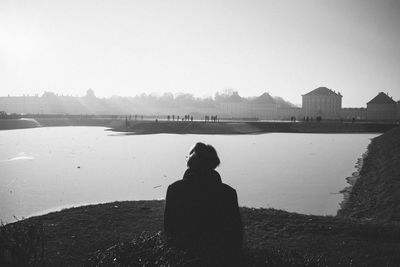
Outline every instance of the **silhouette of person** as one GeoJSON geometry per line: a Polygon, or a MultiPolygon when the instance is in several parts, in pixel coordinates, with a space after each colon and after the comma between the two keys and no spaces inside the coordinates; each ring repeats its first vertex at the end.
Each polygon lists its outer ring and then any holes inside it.
{"type": "Polygon", "coordinates": [[[217,255],[220,259],[225,255],[225,261],[233,258],[238,255],[241,249],[243,241],[243,228],[240,214],[238,206],[237,195],[235,190],[222,182],[219,173],[214,169],[221,163],[216,151],[212,146],[201,143],[197,143],[191,148],[187,162],[188,169],[185,172],[182,180],[178,180],[169,186],[167,191],[164,218],[164,231],[169,241],[178,246],[210,256],[217,255]]]}

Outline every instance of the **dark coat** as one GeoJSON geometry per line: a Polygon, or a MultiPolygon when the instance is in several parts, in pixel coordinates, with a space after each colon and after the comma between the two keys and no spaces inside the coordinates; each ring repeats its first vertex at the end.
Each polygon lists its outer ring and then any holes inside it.
{"type": "Polygon", "coordinates": [[[222,183],[220,175],[215,171],[195,171],[188,169],[185,173],[183,179],[175,182],[168,187],[166,198],[166,202],[164,218],[164,229],[167,236],[175,240],[188,247],[203,248],[230,249],[240,249],[242,245],[242,223],[239,211],[236,191],[228,185],[222,183]]]}

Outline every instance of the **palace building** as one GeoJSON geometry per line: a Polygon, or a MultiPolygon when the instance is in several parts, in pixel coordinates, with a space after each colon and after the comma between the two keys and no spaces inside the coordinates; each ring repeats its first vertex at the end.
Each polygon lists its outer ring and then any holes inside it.
{"type": "Polygon", "coordinates": [[[153,116],[161,116],[167,114],[192,114],[198,119],[210,114],[216,115],[221,119],[264,120],[300,120],[319,117],[323,120],[341,120],[385,122],[391,122],[400,121],[400,101],[395,101],[386,93],[381,92],[368,102],[366,107],[350,107],[342,108],[342,94],[325,87],[320,87],[302,95],[302,107],[296,106],[279,97],[273,97],[266,92],[256,97],[241,97],[237,91],[220,95],[216,95],[215,99],[209,98],[200,100],[193,97],[166,97],[143,96],[132,98],[112,97],[108,99],[96,97],[93,90],[89,89],[84,97],[58,95],[51,92],[46,92],[41,96],[14,96],[0,97],[0,109],[3,113],[30,114],[108,115],[147,114],[153,116]]]}
{"type": "Polygon", "coordinates": [[[224,117],[233,118],[246,118],[251,119],[272,120],[277,118],[278,106],[273,97],[266,93],[252,99],[245,99],[239,96],[238,92],[234,92],[230,97],[224,100],[224,102],[220,104],[219,109],[220,116],[224,117]]]}
{"type": "Polygon", "coordinates": [[[302,95],[302,116],[314,117],[314,118],[319,116],[326,119],[338,119],[341,117],[342,101],[342,95],[338,92],[333,91],[325,87],[320,87],[306,94],[302,95]]]}
{"type": "Polygon", "coordinates": [[[367,103],[367,120],[371,120],[373,121],[377,120],[382,121],[393,121],[396,119],[397,107],[398,109],[397,104],[389,95],[384,93],[385,92],[380,92],[379,94],[367,103]]]}

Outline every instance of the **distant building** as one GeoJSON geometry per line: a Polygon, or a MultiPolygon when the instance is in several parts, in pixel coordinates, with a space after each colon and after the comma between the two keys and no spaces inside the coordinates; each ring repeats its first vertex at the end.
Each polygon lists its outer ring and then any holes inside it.
{"type": "Polygon", "coordinates": [[[278,106],[272,96],[267,93],[263,93],[263,94],[249,101],[250,114],[248,114],[252,117],[255,117],[264,120],[272,120],[277,118],[277,112],[278,106]]]}
{"type": "Polygon", "coordinates": [[[94,91],[92,89],[88,89],[86,92],[86,96],[84,97],[89,98],[96,99],[96,97],[94,91]]]}
{"type": "Polygon", "coordinates": [[[265,93],[258,97],[251,99],[245,99],[239,96],[238,92],[233,92],[233,94],[222,102],[219,107],[221,114],[221,116],[231,118],[248,118],[265,120],[269,120],[276,119],[277,115],[277,110],[278,106],[273,97],[266,93],[265,93]]]}
{"type": "Polygon", "coordinates": [[[294,117],[297,120],[302,120],[303,118],[302,112],[302,108],[298,107],[278,107],[277,115],[277,119],[280,120],[289,120],[294,117]]]}
{"type": "Polygon", "coordinates": [[[302,113],[304,116],[313,117],[321,116],[324,119],[340,119],[341,115],[342,95],[339,92],[337,93],[325,87],[320,87],[306,94],[302,95],[302,113]]]}
{"type": "Polygon", "coordinates": [[[233,92],[230,96],[222,100],[222,101],[219,106],[219,110],[220,112],[219,116],[222,117],[234,118],[243,117],[246,108],[245,101],[238,93],[239,92],[233,92]]]}
{"type": "Polygon", "coordinates": [[[387,94],[383,92],[380,92],[379,94],[367,103],[367,120],[368,120],[391,121],[396,119],[397,107],[397,103],[387,94]]]}
{"type": "Polygon", "coordinates": [[[20,114],[27,113],[40,113],[41,107],[41,98],[40,98],[36,96],[18,96],[12,97],[8,96],[6,97],[0,97],[0,110],[3,110],[8,113],[16,113],[20,114]]]}
{"type": "Polygon", "coordinates": [[[395,101],[387,94],[381,92],[367,103],[367,108],[363,107],[342,108],[342,95],[325,87],[320,87],[302,95],[302,107],[297,107],[279,97],[272,97],[268,92],[256,97],[242,97],[235,91],[231,90],[221,94],[216,94],[215,98],[197,99],[190,95],[174,97],[172,94],[161,97],[150,95],[144,95],[133,97],[125,97],[97,98],[93,90],[89,89],[84,97],[79,97],[59,95],[52,92],[44,92],[42,96],[0,96],[0,110],[10,114],[12,113],[21,114],[27,113],[34,114],[67,114],[80,115],[84,114],[97,115],[142,114],[159,116],[168,114],[173,115],[191,114],[199,118],[209,115],[216,115],[221,119],[275,120],[290,120],[294,118],[300,121],[307,117],[315,117],[321,116],[323,120],[350,120],[391,121],[400,120],[400,101],[395,101]]]}
{"type": "Polygon", "coordinates": [[[343,108],[341,111],[341,118],[346,120],[350,120],[354,119],[359,120],[366,120],[366,108],[343,108]]]}

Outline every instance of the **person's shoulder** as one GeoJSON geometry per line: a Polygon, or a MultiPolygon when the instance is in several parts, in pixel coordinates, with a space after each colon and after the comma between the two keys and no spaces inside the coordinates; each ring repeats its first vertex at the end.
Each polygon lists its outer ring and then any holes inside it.
{"type": "Polygon", "coordinates": [[[221,183],[221,186],[225,193],[226,191],[226,193],[231,195],[235,195],[237,194],[235,189],[228,185],[224,183],[221,183]]]}
{"type": "Polygon", "coordinates": [[[182,179],[183,180],[178,180],[174,182],[168,186],[168,190],[180,190],[178,189],[183,188],[187,186],[187,181],[186,181],[182,179]]]}

